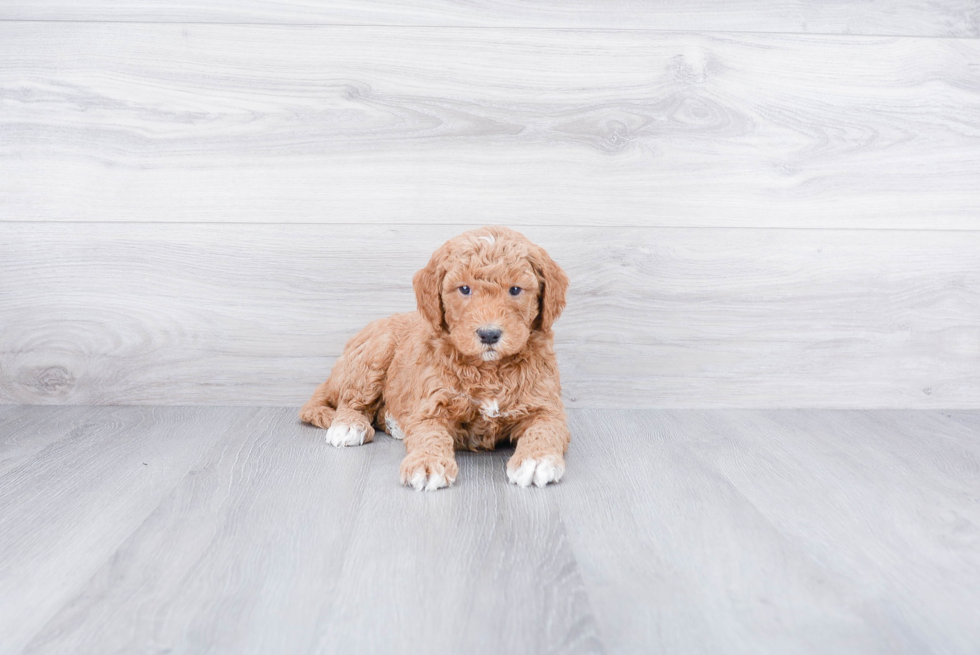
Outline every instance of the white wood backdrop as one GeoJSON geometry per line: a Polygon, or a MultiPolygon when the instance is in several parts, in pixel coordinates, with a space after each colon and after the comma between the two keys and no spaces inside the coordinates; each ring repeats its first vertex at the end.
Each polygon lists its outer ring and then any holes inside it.
{"type": "Polygon", "coordinates": [[[975,229],[980,211],[980,40],[593,31],[56,23],[0,23],[0,55],[4,137],[0,143],[0,210],[11,220],[106,221],[507,224],[975,229]]]}
{"type": "Polygon", "coordinates": [[[974,0],[687,0],[536,0],[527,3],[514,0],[218,0],[6,0],[0,7],[0,20],[57,20],[187,22],[363,25],[640,29],[655,30],[770,32],[980,37],[980,8],[974,0]]]}
{"type": "Polygon", "coordinates": [[[573,278],[569,310],[556,329],[567,402],[577,407],[740,406],[877,407],[980,407],[980,43],[976,3],[687,3],[681,11],[664,3],[536,4],[428,2],[301,3],[10,2],[0,9],[0,403],[301,404],[348,338],[369,319],[413,307],[409,277],[445,238],[487,222],[517,227],[550,250],[573,278]]]}
{"type": "MultiPolygon", "coordinates": [[[[572,280],[569,307],[556,329],[566,396],[570,406],[760,406],[971,406],[980,390],[980,232],[539,227],[524,230],[566,267],[572,280]]],[[[3,402],[95,404],[295,404],[327,375],[331,360],[355,331],[378,315],[415,308],[410,275],[424,264],[432,247],[468,226],[58,224],[6,224],[0,252],[0,296],[3,402]]]]}

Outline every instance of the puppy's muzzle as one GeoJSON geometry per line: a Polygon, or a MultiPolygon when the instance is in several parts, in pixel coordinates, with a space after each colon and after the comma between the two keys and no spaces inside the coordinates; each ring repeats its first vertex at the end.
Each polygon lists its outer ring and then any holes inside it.
{"type": "Polygon", "coordinates": [[[495,345],[500,339],[502,334],[502,330],[494,326],[482,327],[476,330],[476,332],[481,342],[486,345],[495,345]]]}

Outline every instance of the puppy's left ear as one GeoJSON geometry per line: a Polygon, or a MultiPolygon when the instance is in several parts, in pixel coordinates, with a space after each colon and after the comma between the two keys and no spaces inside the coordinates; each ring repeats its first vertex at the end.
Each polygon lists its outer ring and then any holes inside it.
{"type": "Polygon", "coordinates": [[[542,284],[539,297],[539,314],[534,326],[543,331],[548,331],[561,314],[566,304],[565,297],[569,282],[567,275],[561,268],[542,248],[535,246],[529,254],[529,259],[542,284]]]}

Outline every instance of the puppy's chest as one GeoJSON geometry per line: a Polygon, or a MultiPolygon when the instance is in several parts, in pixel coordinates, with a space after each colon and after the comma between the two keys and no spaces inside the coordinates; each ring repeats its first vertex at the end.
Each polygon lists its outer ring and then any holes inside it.
{"type": "Polygon", "coordinates": [[[521,413],[520,409],[508,404],[506,399],[490,398],[476,398],[468,397],[464,399],[469,403],[469,408],[460,424],[460,433],[457,438],[462,447],[474,450],[493,448],[500,439],[507,437],[515,420],[521,413]]]}

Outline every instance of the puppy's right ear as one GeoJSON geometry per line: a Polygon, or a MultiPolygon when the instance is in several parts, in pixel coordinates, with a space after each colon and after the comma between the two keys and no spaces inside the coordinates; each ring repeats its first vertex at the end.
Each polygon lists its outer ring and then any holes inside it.
{"type": "Polygon", "coordinates": [[[417,300],[418,310],[437,332],[445,330],[444,312],[441,295],[443,279],[446,273],[445,260],[447,249],[445,245],[433,254],[428,264],[414,275],[413,284],[417,300]]]}

